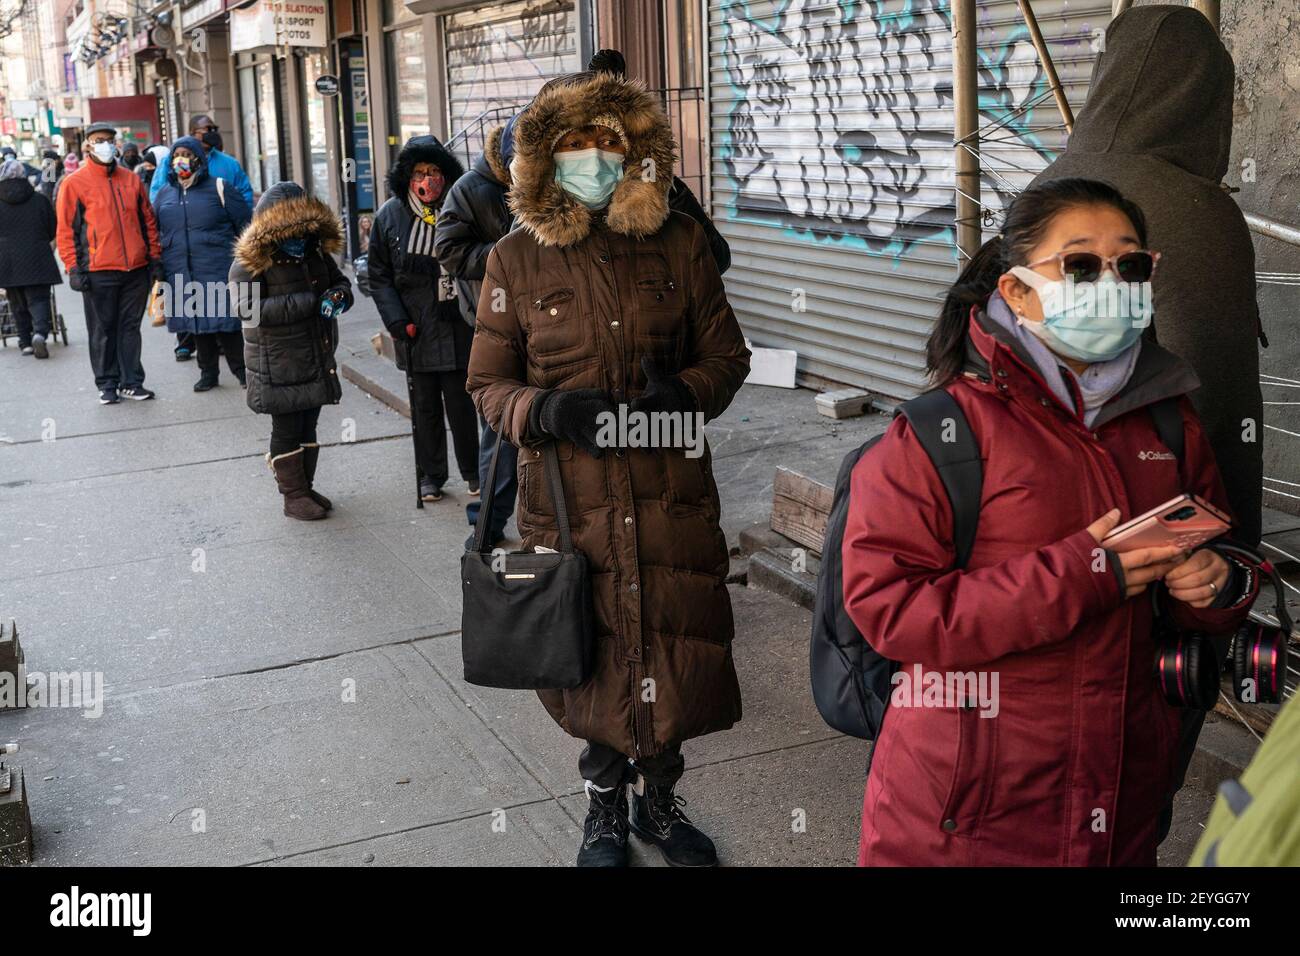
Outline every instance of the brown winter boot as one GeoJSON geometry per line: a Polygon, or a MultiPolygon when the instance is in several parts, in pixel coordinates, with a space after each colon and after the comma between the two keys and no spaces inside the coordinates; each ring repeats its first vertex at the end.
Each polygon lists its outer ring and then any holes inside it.
{"type": "Polygon", "coordinates": [[[307,443],[302,446],[303,450],[303,468],[307,483],[308,493],[313,500],[327,511],[332,510],[332,502],[325,496],[314,490],[313,485],[321,445],[317,443],[307,443]]]}
{"type": "Polygon", "coordinates": [[[301,448],[273,457],[267,455],[268,462],[275,475],[280,493],[284,496],[283,512],[287,516],[300,520],[317,520],[326,517],[326,510],[310,496],[303,468],[303,449],[301,448]]]}

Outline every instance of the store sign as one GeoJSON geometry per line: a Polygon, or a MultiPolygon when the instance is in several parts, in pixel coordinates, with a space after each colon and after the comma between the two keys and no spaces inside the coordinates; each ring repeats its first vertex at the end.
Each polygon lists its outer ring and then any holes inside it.
{"type": "Polygon", "coordinates": [[[234,52],[277,46],[324,48],[327,42],[328,7],[326,0],[261,0],[249,8],[232,10],[230,16],[230,49],[234,52]]]}
{"type": "Polygon", "coordinates": [[[222,12],[225,6],[224,0],[198,0],[200,1],[182,9],[180,17],[181,29],[187,30],[200,24],[222,12]]]}
{"type": "Polygon", "coordinates": [[[39,106],[37,101],[33,99],[11,99],[9,102],[9,108],[12,115],[21,118],[33,118],[37,116],[39,111],[39,106]]]}
{"type": "Polygon", "coordinates": [[[314,85],[317,92],[323,96],[334,96],[338,94],[340,89],[338,77],[332,75],[326,74],[318,77],[315,81],[314,85]]]}

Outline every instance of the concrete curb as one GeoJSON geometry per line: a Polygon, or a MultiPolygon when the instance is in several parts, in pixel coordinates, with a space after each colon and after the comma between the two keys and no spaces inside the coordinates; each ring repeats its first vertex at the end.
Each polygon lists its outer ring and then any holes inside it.
{"type": "Polygon", "coordinates": [[[340,363],[339,370],[343,378],[374,398],[408,419],[411,417],[404,374],[381,358],[376,356],[369,360],[356,357],[340,363]],[[384,373],[383,366],[387,367],[391,374],[384,373]]]}

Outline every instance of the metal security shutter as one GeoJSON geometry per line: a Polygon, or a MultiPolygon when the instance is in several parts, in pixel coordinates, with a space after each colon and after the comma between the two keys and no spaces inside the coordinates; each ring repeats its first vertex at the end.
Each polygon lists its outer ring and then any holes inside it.
{"type": "MultiPolygon", "coordinates": [[[[729,297],[746,332],[756,345],[797,349],[801,376],[859,385],[890,397],[909,397],[924,387],[924,343],[955,272],[951,27],[947,0],[883,0],[839,3],[825,0],[709,0],[709,76],[713,218],[732,248],[733,264],[725,278],[729,297]]],[[[1063,148],[1065,132],[1014,0],[980,3],[979,24],[981,126],[1010,121],[981,138],[986,236],[997,230],[997,211],[1063,148]]],[[[1110,0],[1038,0],[1033,5],[1067,95],[1078,112],[1110,12],[1110,0]]]]}
{"type": "Polygon", "coordinates": [[[476,117],[493,108],[526,103],[548,79],[580,69],[577,32],[578,16],[573,0],[553,0],[545,2],[519,0],[519,2],[493,3],[446,16],[443,24],[450,132],[454,134],[468,127],[476,117]]]}

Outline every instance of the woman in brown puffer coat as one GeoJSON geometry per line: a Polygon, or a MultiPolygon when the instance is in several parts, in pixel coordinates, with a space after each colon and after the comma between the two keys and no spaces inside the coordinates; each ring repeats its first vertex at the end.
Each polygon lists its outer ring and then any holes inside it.
{"type": "Polygon", "coordinates": [[[467,383],[481,414],[497,432],[520,447],[518,522],[525,546],[559,547],[555,513],[544,480],[541,444],[555,440],[575,546],[591,561],[597,638],[592,675],[577,689],[538,693],[550,714],[569,733],[588,742],[579,764],[590,800],[578,865],[625,865],[628,826],[676,865],[711,865],[717,861],[713,843],[684,817],[673,789],[683,770],[682,741],[732,726],[742,714],[731,650],[733,622],[725,580],[729,561],[708,452],[700,435],[700,456],[681,447],[621,447],[600,429],[606,412],[669,412],[691,426],[722,414],[747,376],[749,355],[703,231],[689,216],[669,211],[675,144],[660,102],[639,85],[613,75],[585,73],[551,81],[517,119],[509,204],[519,227],[499,242],[487,262],[467,383]],[[626,786],[636,780],[630,811],[626,786]]]}

